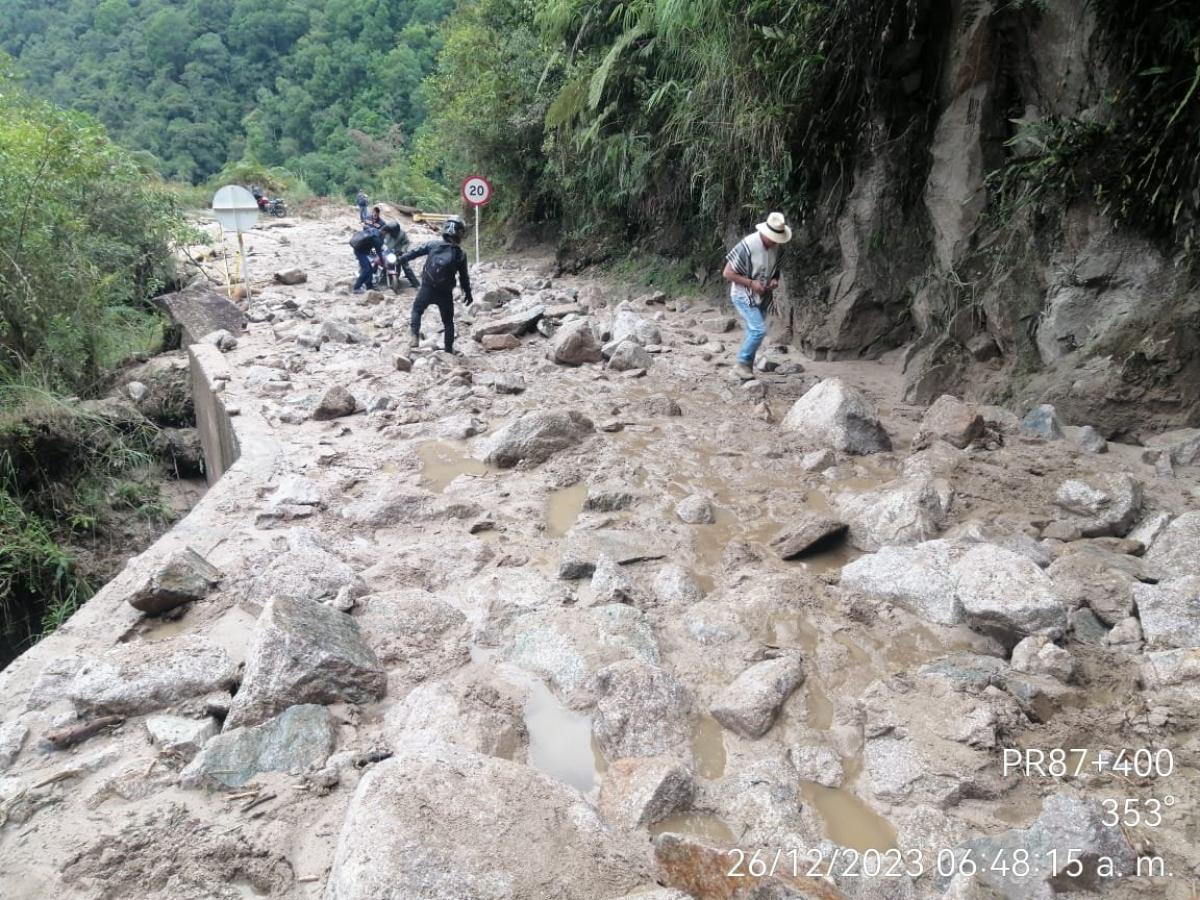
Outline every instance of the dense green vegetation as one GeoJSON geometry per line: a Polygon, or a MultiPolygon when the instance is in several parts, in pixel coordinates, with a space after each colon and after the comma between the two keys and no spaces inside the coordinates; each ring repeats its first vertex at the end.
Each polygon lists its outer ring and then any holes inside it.
{"type": "Polygon", "coordinates": [[[31,89],[59,104],[95,114],[120,144],[144,152],[163,176],[187,182],[204,181],[232,161],[250,159],[267,166],[284,165],[320,193],[344,192],[377,176],[425,116],[420,87],[440,47],[438,27],[454,0],[28,0],[6,2],[0,44],[28,75],[31,89]]]}
{"type": "Polygon", "coordinates": [[[100,391],[105,372],[131,356],[161,347],[161,324],[150,302],[172,279],[171,244],[187,232],[168,191],[125,151],[111,143],[95,121],[29,97],[0,68],[0,659],[60,620],[88,595],[89,587],[63,542],[74,534],[93,534],[117,503],[141,514],[161,512],[156,487],[145,480],[154,434],[137,417],[127,422],[104,408],[61,399],[61,395],[92,396],[100,391]]]}

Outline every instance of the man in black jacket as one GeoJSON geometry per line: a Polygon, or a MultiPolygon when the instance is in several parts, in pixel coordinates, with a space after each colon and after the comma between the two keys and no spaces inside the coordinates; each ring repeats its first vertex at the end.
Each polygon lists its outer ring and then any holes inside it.
{"type": "Polygon", "coordinates": [[[372,266],[370,256],[371,251],[380,252],[384,245],[384,238],[382,232],[369,224],[364,224],[364,228],[354,234],[349,241],[358,262],[360,273],[352,288],[352,293],[359,293],[374,288],[372,266]]]}
{"type": "Polygon", "coordinates": [[[454,329],[453,294],[456,278],[463,291],[465,305],[471,306],[473,299],[468,272],[467,257],[460,245],[466,225],[455,215],[443,224],[442,239],[429,242],[406,253],[399,258],[399,264],[406,267],[408,262],[420,256],[427,256],[421,278],[420,287],[414,302],[411,318],[411,338],[410,349],[416,349],[419,344],[421,319],[426,308],[432,304],[438,307],[444,330],[444,347],[447,353],[453,353],[454,329]]]}

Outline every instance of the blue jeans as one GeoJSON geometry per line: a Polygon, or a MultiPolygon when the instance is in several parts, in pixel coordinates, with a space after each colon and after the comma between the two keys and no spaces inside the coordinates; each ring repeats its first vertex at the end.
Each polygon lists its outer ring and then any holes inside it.
{"type": "Polygon", "coordinates": [[[355,255],[358,261],[360,269],[360,273],[358,278],[353,285],[353,290],[357,290],[362,287],[369,289],[373,288],[373,276],[371,263],[369,255],[366,251],[355,251],[355,255]]]}
{"type": "Polygon", "coordinates": [[[767,327],[766,316],[769,310],[769,301],[760,298],[760,304],[756,307],[741,299],[734,299],[733,304],[743,321],[746,328],[746,336],[739,352],[738,363],[753,367],[755,356],[767,333],[767,327]]]}

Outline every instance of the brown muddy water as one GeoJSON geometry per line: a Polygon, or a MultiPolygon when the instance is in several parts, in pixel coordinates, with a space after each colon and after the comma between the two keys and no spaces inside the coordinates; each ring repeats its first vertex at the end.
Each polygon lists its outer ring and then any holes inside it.
{"type": "Polygon", "coordinates": [[[422,467],[422,484],[434,493],[442,493],[453,480],[460,476],[481,477],[499,471],[470,457],[464,445],[443,441],[431,441],[418,444],[416,451],[422,467]]]}

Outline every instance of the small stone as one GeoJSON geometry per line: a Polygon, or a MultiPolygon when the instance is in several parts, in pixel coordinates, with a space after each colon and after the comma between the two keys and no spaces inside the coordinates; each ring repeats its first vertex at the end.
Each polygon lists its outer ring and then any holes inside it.
{"type": "Polygon", "coordinates": [[[1079,431],[1076,438],[1077,443],[1087,452],[1097,454],[1103,454],[1108,452],[1108,444],[1104,437],[1093,426],[1083,426],[1079,431]]]}
{"type": "Polygon", "coordinates": [[[215,346],[222,352],[227,352],[237,348],[238,342],[236,338],[231,333],[226,330],[221,329],[212,332],[202,337],[199,343],[209,344],[215,346]]]}
{"type": "Polygon", "coordinates": [[[1075,670],[1075,663],[1070,653],[1057,645],[1044,635],[1033,635],[1022,640],[1013,649],[1011,664],[1013,669],[1029,674],[1049,676],[1064,682],[1072,681],[1075,670]]]}
{"type": "Polygon", "coordinates": [[[143,400],[149,394],[149,389],[144,383],[136,381],[131,381],[125,387],[128,397],[136,404],[143,400]]]}
{"type": "Polygon", "coordinates": [[[634,592],[632,583],[620,565],[609,556],[605,555],[597,559],[591,580],[591,588],[596,601],[602,603],[632,603],[634,592]]]}
{"type": "Polygon", "coordinates": [[[632,340],[626,340],[619,343],[608,359],[608,368],[614,371],[627,372],[632,372],[649,369],[653,363],[653,358],[644,347],[632,340]]]}
{"type": "Polygon", "coordinates": [[[928,446],[936,441],[942,441],[963,450],[984,433],[984,419],[976,408],[950,395],[941,395],[929,408],[922,419],[916,436],[913,440],[913,447],[918,449],[928,446]]]}
{"type": "Polygon", "coordinates": [[[680,566],[672,564],[668,564],[661,569],[655,578],[654,585],[655,593],[660,602],[671,604],[676,603],[692,604],[701,601],[705,596],[704,592],[696,583],[688,571],[680,566]]]}
{"type": "Polygon", "coordinates": [[[736,326],[736,320],[728,316],[711,316],[704,319],[699,324],[706,332],[718,334],[725,333],[733,330],[736,326]]]}
{"type": "Polygon", "coordinates": [[[797,746],[790,747],[789,758],[800,779],[812,782],[824,786],[834,788],[840,787],[845,777],[844,766],[841,757],[832,749],[822,746],[797,746]]]}
{"type": "Polygon", "coordinates": [[[716,513],[710,498],[700,495],[691,495],[680,502],[676,507],[675,513],[684,524],[700,525],[714,524],[716,520],[716,513]]]}
{"type": "Polygon", "coordinates": [[[767,387],[765,383],[756,379],[751,379],[741,383],[740,390],[751,398],[760,399],[766,396],[767,392],[767,387]]]}
{"type": "Polygon", "coordinates": [[[221,731],[214,718],[194,719],[168,715],[150,716],[145,723],[151,743],[167,751],[178,755],[185,760],[189,760],[197,754],[208,740],[221,731]]]}
{"type": "Polygon", "coordinates": [[[638,403],[637,407],[640,413],[649,417],[678,417],[684,415],[677,401],[669,397],[657,396],[646,398],[638,403]]]}
{"type": "Polygon", "coordinates": [[[402,354],[396,354],[393,358],[393,366],[397,371],[404,372],[408,372],[412,370],[413,362],[409,356],[402,354]]]}
{"type": "Polygon", "coordinates": [[[802,471],[813,473],[819,473],[837,465],[836,455],[831,450],[825,449],[806,453],[799,462],[799,466],[802,471]]]}
{"type": "Polygon", "coordinates": [[[1104,639],[1104,643],[1111,646],[1125,646],[1136,645],[1140,646],[1143,642],[1143,633],[1140,621],[1133,615],[1116,624],[1108,633],[1104,639]]]}
{"type": "Polygon", "coordinates": [[[326,392],[312,415],[312,419],[319,421],[325,421],[354,414],[356,407],[356,402],[352,394],[343,386],[335,385],[326,392]]]}

